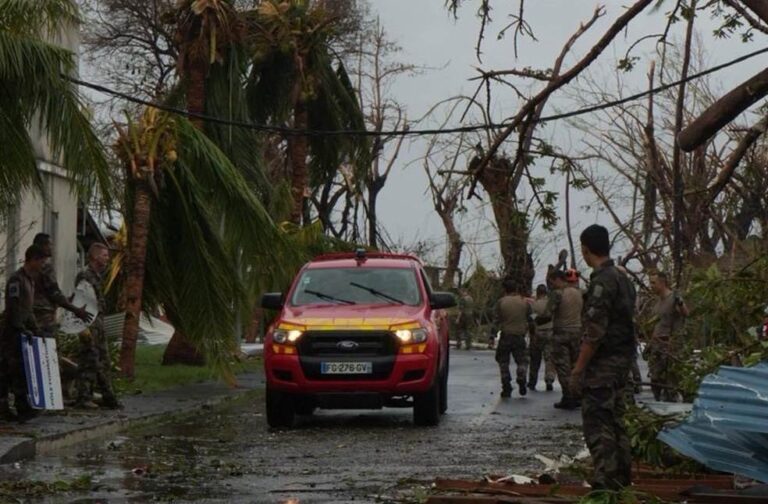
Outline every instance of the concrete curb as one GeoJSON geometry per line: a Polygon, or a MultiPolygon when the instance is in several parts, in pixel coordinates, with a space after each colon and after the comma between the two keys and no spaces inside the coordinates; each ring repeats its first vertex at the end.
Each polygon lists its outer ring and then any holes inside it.
{"type": "Polygon", "coordinates": [[[223,384],[210,382],[186,386],[143,396],[132,396],[123,398],[125,409],[113,412],[100,411],[81,416],[59,415],[43,415],[18,428],[29,435],[0,435],[0,464],[12,463],[32,458],[83,442],[107,436],[128,428],[189,415],[245,396],[250,393],[263,388],[261,373],[238,375],[238,387],[231,388],[223,384]]]}

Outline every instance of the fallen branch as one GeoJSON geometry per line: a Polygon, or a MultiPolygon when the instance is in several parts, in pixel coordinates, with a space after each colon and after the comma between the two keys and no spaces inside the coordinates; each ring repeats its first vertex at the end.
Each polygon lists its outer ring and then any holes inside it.
{"type": "Polygon", "coordinates": [[[703,144],[727,124],[756,102],[768,94],[768,69],[765,69],[732,90],[714,103],[689,125],[681,131],[678,137],[678,142],[681,148],[687,152],[692,151],[703,144]]]}

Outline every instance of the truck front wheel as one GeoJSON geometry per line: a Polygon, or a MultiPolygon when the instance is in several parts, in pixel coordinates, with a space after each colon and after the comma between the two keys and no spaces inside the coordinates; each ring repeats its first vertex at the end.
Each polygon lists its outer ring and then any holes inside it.
{"type": "Polygon", "coordinates": [[[415,424],[419,426],[434,426],[439,423],[440,415],[440,393],[442,378],[440,376],[436,377],[433,385],[427,392],[420,394],[415,394],[414,399],[413,416],[415,424]]]}
{"type": "Polygon", "coordinates": [[[288,394],[273,390],[267,387],[266,394],[266,399],[267,421],[268,425],[273,428],[289,428],[293,426],[295,413],[292,397],[288,394]]]}

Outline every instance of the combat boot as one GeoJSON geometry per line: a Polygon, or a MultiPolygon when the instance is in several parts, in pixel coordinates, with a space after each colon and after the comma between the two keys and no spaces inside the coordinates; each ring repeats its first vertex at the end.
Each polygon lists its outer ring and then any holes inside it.
{"type": "Polygon", "coordinates": [[[100,406],[105,409],[117,410],[123,408],[123,405],[119,402],[115,396],[105,396],[101,401],[100,406]]]}
{"type": "Polygon", "coordinates": [[[510,398],[512,389],[510,384],[504,384],[502,388],[501,395],[500,393],[501,398],[510,398]]]}
{"type": "Polygon", "coordinates": [[[16,420],[16,416],[11,410],[7,401],[0,401],[0,421],[11,422],[16,420]]]}
{"type": "Polygon", "coordinates": [[[519,394],[524,397],[527,393],[527,389],[526,382],[523,380],[519,380],[517,383],[519,387],[519,394]]]}
{"type": "Polygon", "coordinates": [[[39,415],[39,411],[34,409],[28,404],[26,400],[20,400],[16,399],[16,408],[17,412],[16,419],[19,423],[25,423],[39,415]]]}
{"type": "Polygon", "coordinates": [[[546,384],[546,391],[549,392],[553,391],[554,390],[553,385],[554,384],[549,382],[547,383],[546,384]]]}
{"type": "Polygon", "coordinates": [[[74,409],[93,410],[98,409],[99,405],[92,400],[88,399],[78,399],[74,405],[74,409]]]}
{"type": "Polygon", "coordinates": [[[574,399],[568,398],[564,398],[558,402],[554,404],[554,407],[558,409],[571,410],[577,409],[581,407],[580,401],[574,399]]]}

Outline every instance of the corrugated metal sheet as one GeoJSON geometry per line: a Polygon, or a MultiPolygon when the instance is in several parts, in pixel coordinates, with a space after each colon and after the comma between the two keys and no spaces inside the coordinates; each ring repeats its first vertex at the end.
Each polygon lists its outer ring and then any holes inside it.
{"type": "Polygon", "coordinates": [[[122,337],[126,315],[125,311],[105,316],[103,318],[104,330],[107,341],[119,341],[122,337]]]}
{"type": "Polygon", "coordinates": [[[717,373],[707,376],[701,386],[691,414],[683,423],[673,428],[666,429],[659,434],[659,439],[676,450],[713,469],[738,474],[768,483],[768,362],[763,362],[753,367],[747,368],[721,367],[717,373]]]}

